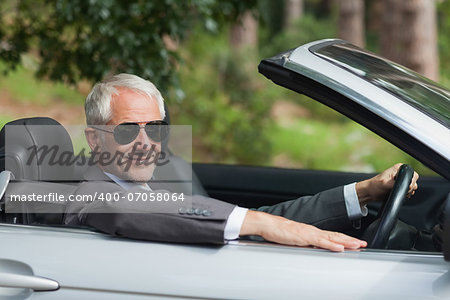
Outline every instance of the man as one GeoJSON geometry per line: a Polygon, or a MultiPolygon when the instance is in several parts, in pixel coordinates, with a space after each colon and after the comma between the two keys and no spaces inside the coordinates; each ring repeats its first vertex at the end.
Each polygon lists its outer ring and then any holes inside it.
{"type": "MultiPolygon", "coordinates": [[[[314,246],[335,251],[365,247],[367,243],[340,233],[323,230],[304,222],[326,229],[339,230],[351,227],[351,221],[363,217],[366,204],[371,201],[380,201],[389,193],[400,165],[398,164],[371,179],[353,184],[328,190],[311,197],[304,197],[256,210],[250,210],[213,199],[196,195],[192,196],[192,211],[186,211],[181,208],[177,213],[154,213],[141,203],[134,207],[96,200],[90,203],[73,203],[67,208],[65,219],[66,224],[91,226],[108,233],[131,238],[175,242],[220,243],[240,237],[257,235],[269,241],[290,245],[307,246],[314,246]]],[[[153,150],[161,150],[161,138],[158,130],[152,132],[164,118],[165,114],[162,96],[153,84],[137,76],[128,74],[119,74],[95,85],[86,100],[85,109],[88,127],[85,132],[88,143],[93,152],[104,153],[118,152],[124,154],[124,162],[112,164],[100,164],[89,168],[85,175],[86,182],[82,183],[76,192],[78,194],[93,194],[99,192],[116,192],[122,195],[145,191],[158,191],[158,185],[151,182],[154,166],[143,164],[143,157],[154,155],[153,150]],[[110,125],[111,129],[100,128],[103,125],[110,125]]],[[[418,175],[415,174],[408,193],[412,196],[417,188],[418,175]]]]}

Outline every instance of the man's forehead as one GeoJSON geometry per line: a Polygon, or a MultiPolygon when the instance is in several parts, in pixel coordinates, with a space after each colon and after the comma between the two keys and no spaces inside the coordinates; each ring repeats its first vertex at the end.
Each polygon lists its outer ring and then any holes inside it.
{"type": "Polygon", "coordinates": [[[153,120],[159,120],[161,117],[158,104],[155,98],[143,93],[128,88],[118,87],[118,93],[113,95],[111,103],[112,119],[111,118],[112,123],[133,122],[147,122],[153,120]]]}
{"type": "Polygon", "coordinates": [[[113,94],[112,92],[112,99],[120,98],[125,96],[132,95],[138,95],[150,98],[154,98],[152,97],[146,93],[140,90],[135,89],[127,87],[119,86],[114,86],[115,91],[116,90],[113,94]]]}
{"type": "Polygon", "coordinates": [[[141,102],[145,100],[151,103],[156,103],[157,105],[157,100],[152,96],[142,91],[135,90],[125,87],[115,87],[117,91],[117,92],[112,94],[111,100],[111,104],[112,106],[117,105],[123,105],[125,106],[133,104],[136,102],[141,102]]]}

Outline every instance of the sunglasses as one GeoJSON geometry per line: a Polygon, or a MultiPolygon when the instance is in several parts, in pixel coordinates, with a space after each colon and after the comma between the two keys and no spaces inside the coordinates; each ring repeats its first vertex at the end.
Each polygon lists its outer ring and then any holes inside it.
{"type": "Polygon", "coordinates": [[[134,122],[120,124],[114,127],[112,131],[97,127],[98,126],[91,126],[91,127],[101,131],[112,133],[116,142],[121,145],[125,145],[130,143],[134,141],[139,134],[141,128],[145,128],[144,129],[148,137],[155,142],[160,142],[168,137],[169,133],[169,127],[167,123],[163,121],[152,121],[145,123],[132,123],[134,122]]]}

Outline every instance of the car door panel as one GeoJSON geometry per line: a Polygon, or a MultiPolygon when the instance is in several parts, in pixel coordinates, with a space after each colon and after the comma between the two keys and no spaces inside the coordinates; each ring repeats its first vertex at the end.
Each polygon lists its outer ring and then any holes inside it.
{"type": "Polygon", "coordinates": [[[338,253],[317,249],[285,246],[263,243],[233,242],[223,246],[185,245],[139,241],[109,236],[84,230],[58,229],[41,227],[0,224],[0,237],[3,241],[1,258],[20,262],[29,266],[35,275],[56,280],[61,288],[51,292],[35,292],[27,299],[178,299],[182,298],[195,299],[253,299],[296,298],[301,293],[304,299],[329,298],[338,295],[343,299],[360,298],[408,299],[412,296],[423,298],[432,297],[438,288],[448,286],[450,279],[447,275],[450,267],[441,254],[433,254],[410,252],[387,252],[372,250],[350,251],[338,253]],[[328,282],[327,289],[323,289],[323,282],[328,282]],[[341,276],[344,269],[346,276],[341,276]],[[384,296],[383,291],[390,291],[384,296]]]}

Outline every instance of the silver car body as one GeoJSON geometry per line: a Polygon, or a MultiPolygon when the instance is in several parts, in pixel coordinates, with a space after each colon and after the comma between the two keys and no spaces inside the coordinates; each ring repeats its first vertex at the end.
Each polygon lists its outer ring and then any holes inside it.
{"type": "MultiPolygon", "coordinates": [[[[360,251],[350,251],[335,253],[319,249],[292,247],[252,242],[232,242],[222,247],[181,245],[135,241],[117,238],[83,230],[61,229],[1,224],[0,233],[3,241],[0,268],[2,273],[24,272],[22,264],[30,268],[29,273],[22,274],[30,277],[37,276],[55,280],[60,287],[55,291],[42,291],[22,290],[21,295],[7,297],[5,289],[0,287],[1,299],[25,299],[24,295],[30,294],[30,299],[128,299],[154,298],[175,299],[184,298],[233,299],[425,299],[447,299],[450,295],[450,263],[444,261],[443,256],[437,253],[422,253],[364,249],[360,251]]],[[[12,294],[22,289],[16,289],[12,294]]]]}
{"type": "MultiPolygon", "coordinates": [[[[266,243],[235,241],[222,246],[186,245],[131,240],[113,237],[84,229],[56,228],[6,224],[0,224],[0,237],[2,244],[0,259],[0,299],[181,299],[374,299],[450,299],[450,263],[445,261],[441,253],[427,253],[404,251],[366,249],[336,253],[314,248],[290,247],[266,243]]],[[[298,48],[285,58],[285,66],[330,86],[379,115],[393,122],[407,133],[417,135],[432,146],[443,156],[450,160],[450,132],[447,128],[384,91],[354,75],[311,53],[308,49],[318,41],[298,48]]]]}

